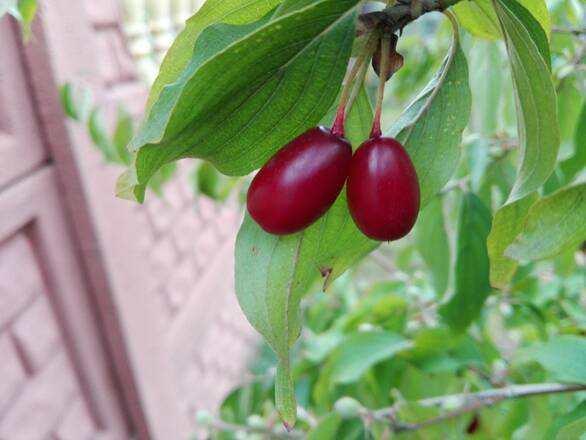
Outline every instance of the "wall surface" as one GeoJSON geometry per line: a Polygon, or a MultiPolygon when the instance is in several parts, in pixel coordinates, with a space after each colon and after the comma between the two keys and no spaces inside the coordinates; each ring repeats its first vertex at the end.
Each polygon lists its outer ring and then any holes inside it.
{"type": "Polygon", "coordinates": [[[147,87],[139,80],[122,31],[118,2],[113,0],[72,2],[68,0],[43,1],[30,45],[21,47],[16,27],[6,18],[0,20],[0,153],[0,401],[0,440],[123,438],[184,439],[196,431],[194,412],[202,408],[214,409],[229,390],[239,382],[256,346],[256,336],[238,308],[233,290],[233,247],[241,212],[236,204],[218,205],[205,198],[195,198],[189,182],[189,163],[181,165],[180,176],[165,188],[163,199],[152,196],[141,206],[114,198],[114,181],[121,170],[104,163],[89,140],[86,128],[63,117],[57,94],[58,86],[66,82],[89,88],[110,117],[121,104],[139,118],[146,98],[147,87]],[[18,108],[18,118],[9,109],[18,108]]]}

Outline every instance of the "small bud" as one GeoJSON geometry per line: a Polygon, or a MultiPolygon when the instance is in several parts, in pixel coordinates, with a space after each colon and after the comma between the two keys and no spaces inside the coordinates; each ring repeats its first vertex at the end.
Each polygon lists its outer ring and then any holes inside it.
{"type": "Polygon", "coordinates": [[[349,419],[359,417],[362,409],[362,405],[356,400],[350,397],[343,397],[336,401],[333,408],[335,413],[341,417],[345,419],[349,419]]]}

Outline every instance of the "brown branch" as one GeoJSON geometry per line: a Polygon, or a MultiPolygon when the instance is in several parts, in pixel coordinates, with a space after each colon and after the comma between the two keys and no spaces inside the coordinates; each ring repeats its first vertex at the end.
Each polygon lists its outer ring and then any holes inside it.
{"type": "Polygon", "coordinates": [[[442,396],[420,400],[415,403],[421,406],[442,408],[446,402],[462,401],[461,406],[454,410],[433,418],[416,423],[406,423],[398,420],[398,406],[367,412],[365,416],[379,422],[388,423],[395,433],[419,430],[449,420],[471,413],[505,400],[521,398],[533,396],[564,393],[586,391],[586,384],[568,384],[546,383],[542,384],[512,385],[507,387],[491,389],[477,392],[442,396]]]}
{"type": "Polygon", "coordinates": [[[398,0],[395,4],[379,11],[362,14],[359,18],[358,33],[361,34],[369,31],[380,26],[390,33],[394,33],[401,30],[408,24],[424,14],[435,11],[441,12],[462,0],[398,0]]]}

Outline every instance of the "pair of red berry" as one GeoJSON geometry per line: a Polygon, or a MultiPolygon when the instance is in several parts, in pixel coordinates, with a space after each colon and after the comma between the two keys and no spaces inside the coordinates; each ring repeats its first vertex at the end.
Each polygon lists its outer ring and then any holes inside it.
{"type": "Polygon", "coordinates": [[[381,137],[374,129],[372,137],[362,144],[352,156],[351,144],[334,130],[318,127],[309,130],[289,143],[272,157],[254,178],[248,192],[247,205],[250,215],[267,232],[280,235],[289,234],[303,230],[325,214],[335,201],[347,180],[347,198],[350,212],[358,228],[369,238],[382,241],[396,240],[406,235],[414,225],[420,208],[420,193],[417,175],[409,156],[401,144],[393,138],[381,137]]]}

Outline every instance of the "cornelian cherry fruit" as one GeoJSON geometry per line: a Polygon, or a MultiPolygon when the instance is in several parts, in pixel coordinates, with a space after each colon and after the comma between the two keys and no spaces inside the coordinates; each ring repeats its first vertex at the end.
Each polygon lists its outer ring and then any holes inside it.
{"type": "Polygon", "coordinates": [[[294,233],[307,227],[317,220],[332,206],[343,187],[349,171],[352,158],[352,149],[349,142],[326,128],[318,127],[309,130],[292,141],[275,154],[257,174],[252,182],[247,195],[247,209],[252,218],[267,232],[279,235],[294,233]]]}
{"type": "Polygon", "coordinates": [[[416,221],[420,206],[420,191],[416,171],[409,156],[401,144],[396,139],[374,136],[362,144],[355,153],[352,161],[347,184],[347,196],[350,212],[358,228],[369,238],[382,241],[392,241],[403,237],[409,233],[416,221]]]}

